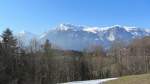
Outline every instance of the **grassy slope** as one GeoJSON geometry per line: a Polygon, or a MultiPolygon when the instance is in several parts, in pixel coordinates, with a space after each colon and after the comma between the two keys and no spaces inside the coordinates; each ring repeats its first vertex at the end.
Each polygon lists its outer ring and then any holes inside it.
{"type": "Polygon", "coordinates": [[[122,77],[116,80],[109,81],[103,84],[150,84],[150,74],[141,74],[143,75],[138,75],[128,76],[122,77]]]}

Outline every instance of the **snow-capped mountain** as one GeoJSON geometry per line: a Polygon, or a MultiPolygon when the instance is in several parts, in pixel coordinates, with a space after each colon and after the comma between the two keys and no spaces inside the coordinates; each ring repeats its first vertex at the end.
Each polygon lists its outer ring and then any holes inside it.
{"type": "Polygon", "coordinates": [[[34,34],[26,31],[22,31],[16,34],[15,35],[18,40],[24,42],[22,43],[28,44],[31,40],[35,38],[36,39],[37,39],[37,35],[34,34]]]}
{"type": "Polygon", "coordinates": [[[150,33],[149,29],[143,29],[135,27],[131,27],[116,25],[109,27],[92,27],[79,25],[67,24],[61,24],[56,27],[57,28],[52,29],[45,33],[40,36],[40,40],[45,41],[43,40],[49,39],[50,42],[55,45],[59,46],[64,49],[82,50],[83,49],[88,47],[92,45],[103,45],[105,47],[109,47],[113,41],[118,40],[124,41],[124,42],[128,43],[135,38],[140,38],[145,36],[149,36],[150,34],[150,33]]]}
{"type": "MultiPolygon", "coordinates": [[[[62,49],[75,50],[82,50],[93,45],[100,45],[106,47],[104,48],[109,48],[114,41],[118,40],[123,41],[123,42],[128,44],[129,43],[134,39],[137,38],[141,38],[145,36],[150,36],[150,29],[147,29],[135,27],[131,27],[116,25],[108,27],[98,27],[84,26],[80,25],[66,24],[61,24],[55,27],[56,28],[52,28],[47,32],[46,32],[41,35],[36,35],[32,33],[24,31],[20,32],[16,34],[15,35],[18,40],[24,42],[25,44],[29,44],[31,40],[35,38],[35,39],[39,41],[39,43],[44,43],[47,38],[53,45],[54,45],[62,49]]],[[[1,36],[0,38],[0,42],[2,40],[1,36]]]]}

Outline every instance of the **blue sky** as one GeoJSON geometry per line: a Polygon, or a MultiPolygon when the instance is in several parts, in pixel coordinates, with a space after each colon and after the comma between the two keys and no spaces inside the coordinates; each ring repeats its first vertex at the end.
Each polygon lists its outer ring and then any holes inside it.
{"type": "Polygon", "coordinates": [[[18,32],[23,30],[28,31],[35,33],[41,33],[48,30],[53,27],[61,23],[68,23],[85,25],[94,26],[108,26],[118,24],[120,25],[135,26],[146,28],[150,28],[150,0],[0,0],[0,32],[4,30],[4,29],[8,27],[12,29],[13,31],[18,32]]]}

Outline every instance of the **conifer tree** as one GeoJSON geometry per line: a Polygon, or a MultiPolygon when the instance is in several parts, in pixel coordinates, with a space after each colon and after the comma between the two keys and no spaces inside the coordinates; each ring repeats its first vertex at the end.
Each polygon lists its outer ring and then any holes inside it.
{"type": "Polygon", "coordinates": [[[47,39],[44,44],[44,51],[47,52],[51,49],[51,45],[48,39],[47,39]]]}
{"type": "Polygon", "coordinates": [[[12,31],[10,29],[6,29],[3,33],[1,37],[2,37],[2,51],[3,49],[1,56],[1,61],[2,59],[1,64],[2,64],[4,68],[3,70],[3,74],[6,74],[2,77],[4,78],[2,79],[0,79],[1,80],[0,83],[1,84],[9,84],[11,82],[15,81],[17,77],[16,69],[17,65],[17,59],[16,61],[17,57],[17,51],[16,53],[17,49],[17,41],[13,35],[12,31]]]}
{"type": "Polygon", "coordinates": [[[15,47],[17,43],[17,41],[13,35],[11,30],[8,28],[3,32],[2,37],[2,42],[10,46],[11,46],[15,47]]]}

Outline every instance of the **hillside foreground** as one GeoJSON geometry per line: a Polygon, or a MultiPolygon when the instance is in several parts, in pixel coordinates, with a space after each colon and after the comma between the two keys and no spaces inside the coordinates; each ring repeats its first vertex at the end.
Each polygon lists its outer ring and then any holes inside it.
{"type": "Polygon", "coordinates": [[[60,83],[63,84],[150,84],[150,74],[141,74],[143,75],[138,75],[126,76],[118,78],[113,78],[101,79],[93,80],[81,81],[77,81],[65,83],[60,83]]]}
{"type": "Polygon", "coordinates": [[[143,74],[141,75],[135,75],[122,77],[116,80],[113,80],[105,82],[104,84],[150,84],[150,74],[143,74]]]}

